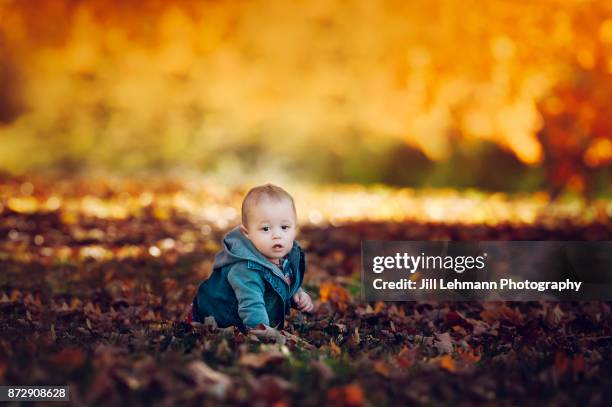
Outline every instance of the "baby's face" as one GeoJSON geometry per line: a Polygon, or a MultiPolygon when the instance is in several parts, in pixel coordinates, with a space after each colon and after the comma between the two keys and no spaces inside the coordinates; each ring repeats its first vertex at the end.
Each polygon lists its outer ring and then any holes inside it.
{"type": "Polygon", "coordinates": [[[264,199],[249,209],[248,216],[248,225],[243,225],[242,230],[245,235],[264,256],[273,262],[283,257],[291,250],[296,234],[296,221],[294,212],[290,200],[284,199],[279,201],[275,200],[264,199]]]}

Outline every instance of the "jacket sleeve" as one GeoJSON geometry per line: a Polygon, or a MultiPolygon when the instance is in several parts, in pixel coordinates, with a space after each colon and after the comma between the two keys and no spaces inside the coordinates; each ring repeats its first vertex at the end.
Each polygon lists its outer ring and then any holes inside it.
{"type": "Polygon", "coordinates": [[[265,284],[259,272],[248,268],[238,266],[231,269],[228,273],[228,281],[235,293],[238,303],[238,313],[244,324],[248,328],[252,328],[261,323],[269,326],[269,318],[265,307],[264,298],[265,284]]]}
{"type": "Polygon", "coordinates": [[[300,248],[300,256],[298,266],[298,271],[296,274],[296,278],[299,276],[297,276],[299,273],[300,281],[300,285],[290,299],[290,307],[293,308],[297,308],[297,304],[295,302],[293,298],[293,296],[305,290],[300,286],[303,284],[303,280],[306,269],[306,265],[305,254],[300,248]]]}

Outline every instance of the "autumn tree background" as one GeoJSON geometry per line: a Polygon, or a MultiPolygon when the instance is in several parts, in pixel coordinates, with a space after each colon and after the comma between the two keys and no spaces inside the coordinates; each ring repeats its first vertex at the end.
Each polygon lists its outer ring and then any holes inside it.
{"type": "Polygon", "coordinates": [[[296,4],[262,0],[247,4],[219,1],[196,4],[178,1],[115,4],[102,0],[78,2],[2,2],[0,22],[1,167],[10,172],[51,169],[132,171],[141,169],[166,170],[176,167],[241,177],[243,172],[287,172],[289,176],[319,182],[377,182],[416,186],[465,186],[514,191],[565,187],[572,191],[609,194],[611,150],[609,109],[612,26],[609,7],[603,2],[544,1],[534,5],[494,1],[487,4],[453,2],[351,2],[345,6],[332,2],[313,1],[296,4]],[[485,177],[483,168],[495,168],[498,177],[485,177]]]}
{"type": "Polygon", "coordinates": [[[221,1],[0,0],[0,383],[5,384],[69,384],[75,404],[160,403],[292,404],[375,405],[398,401],[422,404],[491,403],[603,404],[610,394],[610,303],[366,303],[359,300],[360,240],[611,240],[612,203],[612,6],[605,2],[580,0],[527,2],[493,1],[221,1]],[[241,197],[249,186],[270,181],[284,185],[295,197],[309,265],[306,286],[316,299],[314,315],[290,314],[288,328],[268,344],[234,330],[180,322],[198,284],[208,276],[223,234],[238,222],[241,197]]]}

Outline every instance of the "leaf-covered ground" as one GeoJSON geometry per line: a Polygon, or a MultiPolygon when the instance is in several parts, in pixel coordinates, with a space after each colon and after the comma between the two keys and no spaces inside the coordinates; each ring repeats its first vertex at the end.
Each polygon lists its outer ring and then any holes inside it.
{"type": "Polygon", "coordinates": [[[224,230],[198,223],[179,211],[162,212],[150,204],[137,214],[120,219],[88,216],[72,217],[51,204],[51,210],[15,210],[4,201],[0,215],[0,383],[19,385],[70,385],[71,401],[78,405],[198,405],[202,403],[240,405],[332,405],[341,406],[414,404],[435,405],[508,404],[512,405],[571,404],[605,405],[612,395],[612,319],[608,302],[439,303],[365,303],[359,299],[360,240],[365,239],[432,239],[609,240],[612,232],[610,223],[525,226],[497,225],[491,227],[417,223],[355,223],[332,227],[305,227],[298,237],[308,256],[306,287],[315,300],[315,313],[306,315],[293,311],[282,334],[270,342],[229,328],[221,330],[210,323],[191,325],[181,321],[199,283],[207,277],[224,230]]]}

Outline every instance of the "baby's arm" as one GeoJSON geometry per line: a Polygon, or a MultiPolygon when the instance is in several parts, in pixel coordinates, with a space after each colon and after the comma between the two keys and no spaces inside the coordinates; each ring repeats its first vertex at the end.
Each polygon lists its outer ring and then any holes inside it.
{"type": "Polygon", "coordinates": [[[265,289],[265,283],[257,271],[244,268],[237,266],[228,272],[228,281],[232,287],[236,295],[238,302],[238,313],[244,324],[248,328],[252,328],[261,323],[269,326],[269,318],[265,306],[263,296],[265,289]]]}

